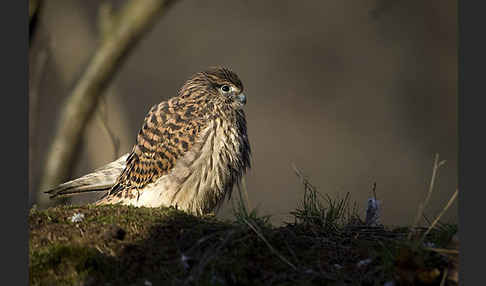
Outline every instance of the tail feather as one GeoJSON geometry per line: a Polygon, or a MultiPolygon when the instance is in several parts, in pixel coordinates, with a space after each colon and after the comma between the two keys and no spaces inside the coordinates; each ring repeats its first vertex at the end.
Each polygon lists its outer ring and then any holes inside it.
{"type": "Polygon", "coordinates": [[[66,182],[44,192],[49,194],[51,199],[60,196],[64,196],[75,195],[80,193],[93,192],[109,191],[115,183],[117,179],[124,169],[126,165],[126,159],[129,154],[127,153],[115,161],[97,169],[93,172],[76,179],[66,182]]]}
{"type": "MultiPolygon", "coordinates": [[[[77,183],[72,181],[69,181],[45,192],[48,193],[50,198],[54,198],[60,196],[65,196],[88,192],[105,191],[109,190],[112,186],[112,184],[97,185],[88,183],[83,185],[77,183]]],[[[79,178],[82,179],[83,177],[79,178]]]]}

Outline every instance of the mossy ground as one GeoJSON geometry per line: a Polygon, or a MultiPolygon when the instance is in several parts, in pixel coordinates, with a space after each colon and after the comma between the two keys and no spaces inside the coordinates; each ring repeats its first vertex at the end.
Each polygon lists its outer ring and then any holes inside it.
{"type": "MultiPolygon", "coordinates": [[[[346,203],[322,205],[313,201],[305,204],[295,212],[295,222],[279,227],[270,226],[267,219],[254,213],[238,212],[235,221],[222,221],[212,216],[196,217],[172,208],[139,208],[124,206],[61,206],[40,211],[32,210],[29,216],[30,238],[29,257],[30,285],[382,285],[388,281],[395,281],[395,285],[439,285],[451,263],[451,257],[427,249],[423,243],[417,244],[417,239],[407,240],[408,228],[394,229],[365,226],[357,216],[350,216],[344,221],[346,203]],[[83,214],[85,218],[78,222],[70,221],[75,214],[83,214]]],[[[458,227],[454,225],[442,225],[427,236],[426,243],[434,243],[434,248],[446,248],[458,227]]]]}

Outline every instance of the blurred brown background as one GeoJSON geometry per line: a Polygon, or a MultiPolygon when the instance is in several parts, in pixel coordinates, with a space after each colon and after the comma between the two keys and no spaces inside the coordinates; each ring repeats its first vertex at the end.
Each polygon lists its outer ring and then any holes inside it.
{"type": "MultiPolygon", "coordinates": [[[[382,204],[382,221],[386,224],[410,224],[428,188],[435,152],[448,162],[440,170],[431,202],[424,213],[431,219],[439,213],[457,187],[457,1],[380,0],[280,1],[225,0],[211,1],[184,0],[175,4],[127,58],[105,95],[102,105],[109,126],[120,140],[120,155],[130,151],[145,114],[152,105],[176,95],[177,90],[190,75],[211,65],[224,64],[237,72],[243,81],[248,99],[246,110],[250,140],[253,150],[253,166],[246,180],[251,204],[258,207],[260,214],[271,214],[275,223],[288,219],[288,212],[296,208],[304,189],[291,168],[292,163],[299,167],[322,193],[342,197],[350,191],[352,200],[359,202],[363,216],[366,200],[370,195],[373,182],[377,183],[377,195],[382,204]]],[[[31,48],[30,64],[42,62],[43,70],[38,80],[36,100],[31,98],[33,135],[30,140],[31,156],[30,204],[36,203],[39,183],[48,146],[52,140],[59,112],[64,100],[95,49],[99,40],[98,10],[100,1],[49,0],[45,2],[39,24],[39,38],[31,48]]],[[[96,112],[85,133],[71,178],[85,174],[115,158],[113,145],[100,120],[100,114],[96,112]]],[[[457,222],[457,203],[445,214],[444,221],[457,222]]],[[[124,1],[110,1],[117,7],[124,1]]],[[[227,209],[222,215],[230,215],[227,209]]]]}

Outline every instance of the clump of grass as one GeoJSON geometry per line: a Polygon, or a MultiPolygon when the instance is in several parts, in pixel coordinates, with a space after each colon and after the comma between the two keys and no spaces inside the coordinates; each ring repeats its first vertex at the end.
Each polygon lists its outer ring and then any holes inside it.
{"type": "Polygon", "coordinates": [[[309,182],[308,178],[304,176],[300,170],[293,166],[295,172],[300,179],[304,187],[303,199],[299,204],[296,210],[291,212],[298,223],[311,224],[321,227],[326,231],[335,231],[353,221],[359,220],[358,209],[355,202],[351,207],[350,200],[350,196],[349,192],[342,198],[332,198],[327,194],[323,195],[317,191],[316,187],[309,182]]]}

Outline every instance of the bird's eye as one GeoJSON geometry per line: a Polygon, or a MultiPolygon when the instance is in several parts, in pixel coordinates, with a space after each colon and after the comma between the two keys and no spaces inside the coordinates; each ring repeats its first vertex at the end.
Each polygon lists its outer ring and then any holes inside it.
{"type": "Polygon", "coordinates": [[[221,85],[221,90],[226,93],[230,91],[230,87],[227,85],[223,85],[222,87],[221,85]]]}

